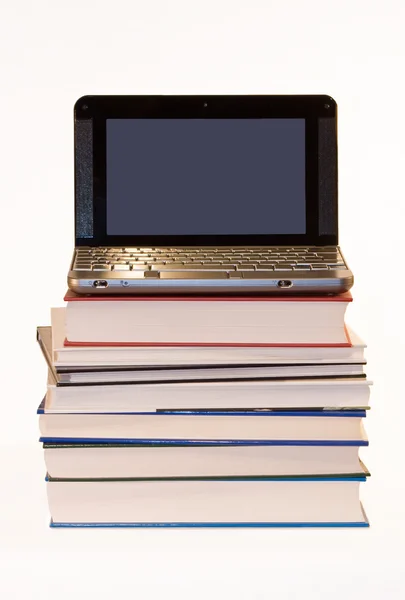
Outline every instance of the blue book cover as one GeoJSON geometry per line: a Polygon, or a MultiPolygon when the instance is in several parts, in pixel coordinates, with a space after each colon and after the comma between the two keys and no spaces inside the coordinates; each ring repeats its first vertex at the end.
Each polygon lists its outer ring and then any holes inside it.
{"type": "MultiPolygon", "coordinates": [[[[313,417],[362,418],[367,416],[367,409],[340,409],[334,410],[329,408],[325,409],[308,410],[302,409],[262,409],[236,410],[207,409],[193,410],[187,410],[183,409],[179,410],[160,410],[148,412],[144,411],[132,412],[125,411],[91,412],[72,411],[60,413],[50,411],[49,414],[58,414],[105,415],[151,415],[160,416],[164,415],[171,416],[189,415],[222,416],[253,416],[276,417],[295,416],[313,417]]],[[[37,409],[37,414],[41,415],[48,414],[45,405],[45,396],[37,409]]]]}
{"type": "Polygon", "coordinates": [[[121,438],[64,438],[40,437],[39,441],[45,444],[76,444],[85,445],[98,444],[114,444],[146,446],[220,446],[224,445],[231,446],[241,446],[266,445],[283,446],[287,445],[302,446],[368,446],[368,440],[242,440],[229,440],[169,439],[137,439],[133,438],[129,439],[121,438]]]}
{"type": "MultiPolygon", "coordinates": [[[[203,439],[169,439],[118,438],[58,437],[41,436],[40,442],[48,444],[54,443],[101,444],[99,443],[118,444],[151,445],[197,445],[201,446],[216,445],[296,445],[333,446],[337,445],[352,446],[367,446],[368,442],[365,436],[355,440],[288,440],[222,439],[203,439]]],[[[237,411],[215,411],[209,410],[191,411],[177,410],[153,412],[125,413],[125,415],[160,416],[165,415],[169,418],[173,416],[188,416],[192,415],[217,416],[235,416],[271,418],[286,417],[291,417],[342,418],[366,418],[366,410],[313,410],[309,411],[295,410],[261,410],[237,411]]],[[[38,410],[38,414],[44,414],[44,400],[38,410]]],[[[117,415],[124,413],[110,413],[86,413],[86,415],[92,414],[117,415]]],[[[72,414],[82,414],[80,413],[68,413],[72,414]]]]}
{"type": "Polygon", "coordinates": [[[193,528],[285,528],[369,528],[369,523],[367,519],[365,521],[341,523],[337,522],[310,522],[312,523],[288,522],[284,523],[280,522],[273,522],[253,523],[249,522],[241,523],[236,522],[234,523],[162,523],[58,523],[51,521],[50,528],[122,528],[164,528],[168,529],[193,528]]]}

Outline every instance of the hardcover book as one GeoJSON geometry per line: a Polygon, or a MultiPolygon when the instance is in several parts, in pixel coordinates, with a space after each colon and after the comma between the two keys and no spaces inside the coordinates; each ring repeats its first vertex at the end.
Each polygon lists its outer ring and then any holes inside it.
{"type": "Polygon", "coordinates": [[[350,346],[344,320],[346,309],[352,298],[349,292],[340,296],[306,297],[286,297],[280,300],[277,296],[224,297],[185,297],[95,296],[78,296],[69,291],[64,298],[67,302],[66,317],[66,345],[94,345],[99,344],[140,345],[145,344],[166,345],[235,345],[240,346],[261,345],[268,346],[301,345],[350,346]]]}

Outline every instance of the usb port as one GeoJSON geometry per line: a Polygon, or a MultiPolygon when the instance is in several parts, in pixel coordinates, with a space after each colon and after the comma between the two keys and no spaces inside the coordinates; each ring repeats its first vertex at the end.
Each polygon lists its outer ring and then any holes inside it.
{"type": "Polygon", "coordinates": [[[104,288],[108,287],[108,282],[105,280],[95,280],[93,283],[93,287],[98,288],[104,288]]]}

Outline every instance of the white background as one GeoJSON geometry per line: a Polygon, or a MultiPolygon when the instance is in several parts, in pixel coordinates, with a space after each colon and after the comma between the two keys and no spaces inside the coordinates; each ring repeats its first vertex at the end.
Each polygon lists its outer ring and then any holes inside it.
{"type": "Polygon", "coordinates": [[[2,371],[0,521],[0,596],[5,599],[147,597],[264,599],[268,598],[404,598],[405,499],[403,442],[404,296],[404,201],[405,131],[404,122],[405,4],[399,0],[325,0],[167,1],[10,0],[2,3],[0,26],[0,146],[2,371]],[[339,142],[340,242],[357,281],[348,320],[368,342],[369,374],[375,382],[367,428],[372,446],[363,454],[373,476],[364,487],[363,498],[372,526],[369,530],[146,531],[128,530],[57,531],[49,529],[42,459],[35,411],[45,390],[46,369],[35,343],[35,326],[49,323],[49,307],[61,305],[73,243],[73,103],[80,95],[105,93],[150,94],[213,93],[328,93],[339,103],[339,142]]]}

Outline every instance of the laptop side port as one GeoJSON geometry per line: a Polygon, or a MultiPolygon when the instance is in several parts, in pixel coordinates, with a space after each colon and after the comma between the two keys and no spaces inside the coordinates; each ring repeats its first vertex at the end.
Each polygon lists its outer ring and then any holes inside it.
{"type": "Polygon", "coordinates": [[[95,280],[93,283],[93,287],[98,288],[104,288],[108,287],[108,282],[105,280],[95,280]]]}

